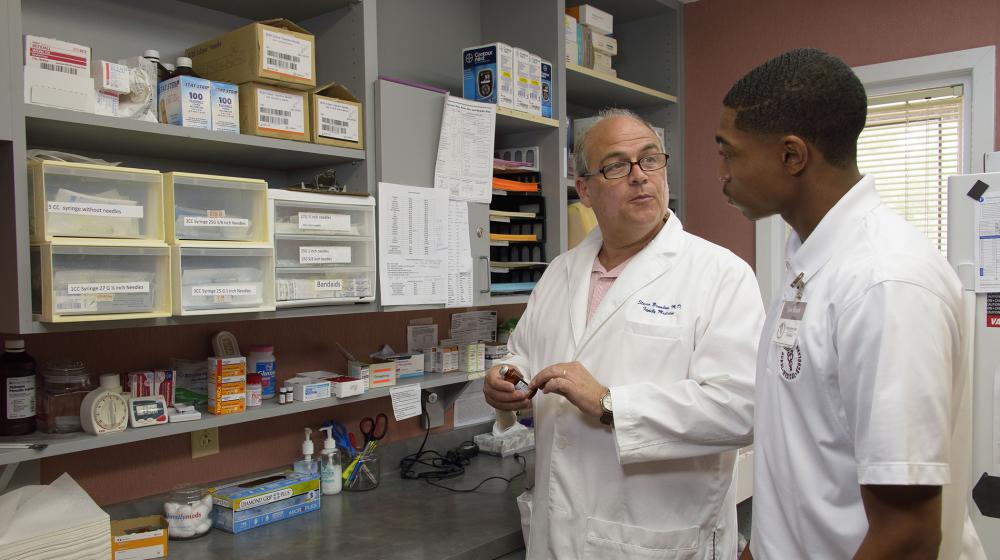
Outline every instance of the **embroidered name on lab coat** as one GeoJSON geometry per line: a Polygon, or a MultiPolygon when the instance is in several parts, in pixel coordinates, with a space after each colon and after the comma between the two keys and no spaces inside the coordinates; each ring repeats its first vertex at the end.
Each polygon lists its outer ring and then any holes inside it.
{"type": "Polygon", "coordinates": [[[682,304],[660,304],[656,302],[647,302],[640,299],[636,302],[644,312],[656,315],[665,315],[670,316],[674,315],[682,308],[682,304]]]}

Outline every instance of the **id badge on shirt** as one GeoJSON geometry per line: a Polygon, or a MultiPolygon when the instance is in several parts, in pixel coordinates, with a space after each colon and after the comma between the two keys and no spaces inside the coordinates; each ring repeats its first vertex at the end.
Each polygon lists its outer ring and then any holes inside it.
{"type": "Polygon", "coordinates": [[[777,323],[774,335],[772,341],[782,347],[789,348],[793,346],[797,338],[798,333],[806,307],[806,302],[800,301],[784,301],[781,313],[777,323]]]}

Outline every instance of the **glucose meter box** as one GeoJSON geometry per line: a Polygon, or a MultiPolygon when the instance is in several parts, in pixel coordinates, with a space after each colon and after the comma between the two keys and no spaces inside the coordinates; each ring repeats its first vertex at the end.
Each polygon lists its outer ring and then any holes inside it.
{"type": "Polygon", "coordinates": [[[463,49],[463,98],[488,103],[511,109],[515,108],[514,85],[514,49],[509,45],[500,42],[463,49]]]}

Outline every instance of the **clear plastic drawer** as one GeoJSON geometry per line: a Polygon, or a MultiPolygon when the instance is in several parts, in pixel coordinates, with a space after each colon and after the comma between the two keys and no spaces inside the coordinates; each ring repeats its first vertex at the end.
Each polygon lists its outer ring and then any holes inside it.
{"type": "Polygon", "coordinates": [[[172,243],[188,240],[269,243],[270,239],[267,216],[267,182],[260,180],[173,172],[164,174],[164,181],[168,211],[166,223],[167,239],[172,243]]]}
{"type": "Polygon", "coordinates": [[[350,269],[300,270],[278,269],[275,281],[277,303],[279,307],[365,302],[374,300],[375,280],[375,268],[369,269],[350,269]]]}
{"type": "Polygon", "coordinates": [[[28,217],[33,243],[43,243],[58,237],[134,239],[150,241],[163,241],[163,179],[159,171],[86,164],[46,161],[28,163],[31,210],[28,217]]]}
{"type": "Polygon", "coordinates": [[[268,192],[273,204],[273,230],[275,234],[308,235],[324,235],[374,237],[374,198],[339,194],[323,194],[273,189],[268,192]]]}
{"type": "Polygon", "coordinates": [[[87,246],[42,244],[31,248],[33,309],[46,322],[86,321],[170,316],[171,311],[170,278],[170,256],[168,247],[87,246]]]}
{"type": "Polygon", "coordinates": [[[262,248],[224,248],[174,247],[174,315],[207,314],[246,311],[265,311],[274,309],[274,287],[273,250],[262,248]]]}
{"type": "Polygon", "coordinates": [[[373,267],[374,239],[356,239],[332,238],[313,236],[275,236],[276,268],[301,267],[373,267]]]}

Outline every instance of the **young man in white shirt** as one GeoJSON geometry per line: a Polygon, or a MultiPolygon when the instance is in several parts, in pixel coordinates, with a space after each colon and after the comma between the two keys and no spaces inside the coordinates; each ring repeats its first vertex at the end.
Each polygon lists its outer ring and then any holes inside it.
{"type": "MultiPolygon", "coordinates": [[[[752,221],[778,213],[793,229],[787,246],[786,275],[782,291],[771,306],[758,346],[755,416],[755,461],[752,537],[744,559],[935,559],[941,542],[941,487],[950,481],[949,451],[954,425],[953,395],[968,381],[961,377],[962,328],[960,283],[944,258],[918,231],[880,202],[872,177],[860,175],[856,162],[856,142],[866,120],[867,99],[864,87],[844,62],[816,49],[800,49],[780,55],[746,74],[727,94],[716,139],[721,153],[720,178],[729,201],[752,221]]],[[[949,553],[948,559],[983,557],[975,538],[966,554],[949,553]]]]}
{"type": "Polygon", "coordinates": [[[678,218],[668,210],[667,155],[652,128],[634,114],[614,109],[603,113],[577,146],[577,189],[584,204],[593,208],[599,225],[580,245],[554,259],[533,292],[526,309],[508,343],[512,355],[506,362],[531,381],[527,393],[499,377],[497,367],[488,371],[484,387],[487,402],[499,410],[498,418],[513,421],[507,412],[531,406],[530,389],[539,389],[534,399],[536,475],[530,514],[522,516],[522,525],[529,525],[526,556],[529,560],[671,558],[690,560],[733,559],[737,552],[736,511],[733,471],[737,449],[750,441],[754,344],[763,320],[763,307],[754,275],[747,264],[731,252],[685,232],[678,218]]]}

